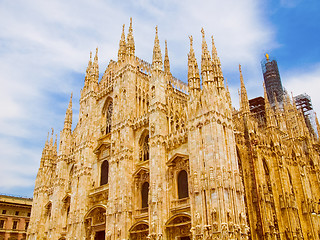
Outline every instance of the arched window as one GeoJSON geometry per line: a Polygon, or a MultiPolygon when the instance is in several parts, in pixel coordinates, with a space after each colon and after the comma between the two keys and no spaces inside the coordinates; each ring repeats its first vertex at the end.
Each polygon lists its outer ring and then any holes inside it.
{"type": "Polygon", "coordinates": [[[111,101],[108,107],[106,118],[106,134],[107,134],[111,132],[112,120],[113,104],[111,101]]]}
{"type": "Polygon", "coordinates": [[[108,182],[109,166],[109,164],[107,160],[105,160],[101,165],[101,171],[100,184],[101,186],[107,184],[108,182]]]}
{"type": "Polygon", "coordinates": [[[68,191],[71,191],[72,184],[72,180],[74,173],[74,165],[72,165],[69,172],[69,176],[68,187],[68,191]]]}
{"type": "Polygon", "coordinates": [[[141,150],[141,160],[144,161],[150,160],[149,159],[149,135],[146,135],[143,142],[142,141],[141,150]]]}
{"type": "Polygon", "coordinates": [[[141,192],[142,208],[144,208],[148,207],[148,200],[149,188],[149,184],[148,182],[144,182],[142,186],[141,192]]]}
{"type": "Polygon", "coordinates": [[[180,199],[185,198],[189,196],[188,187],[188,176],[186,171],[184,170],[183,170],[178,173],[178,198],[180,199]]]}
{"type": "Polygon", "coordinates": [[[288,168],[287,169],[289,181],[290,187],[289,185],[292,194],[294,194],[294,190],[293,186],[292,177],[288,168]]]}
{"type": "Polygon", "coordinates": [[[51,218],[52,204],[50,201],[45,207],[46,209],[45,213],[46,217],[46,220],[49,220],[51,218]]]}

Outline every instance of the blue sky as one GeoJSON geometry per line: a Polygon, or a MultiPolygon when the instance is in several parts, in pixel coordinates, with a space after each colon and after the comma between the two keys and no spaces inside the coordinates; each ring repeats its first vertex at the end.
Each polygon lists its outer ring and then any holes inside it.
{"type": "Polygon", "coordinates": [[[213,0],[201,1],[187,0],[182,1],[174,0],[131,0],[117,1],[89,0],[50,1],[32,0],[0,0],[0,100],[1,104],[0,123],[0,193],[27,196],[32,196],[35,178],[40,162],[41,152],[48,133],[53,128],[57,134],[62,130],[65,113],[71,92],[74,94],[73,104],[74,108],[73,127],[78,120],[79,96],[84,80],[84,75],[90,52],[99,46],[99,56],[100,72],[104,71],[110,59],[116,59],[122,24],[126,24],[126,32],[132,16],[137,56],[151,62],[155,28],[157,24],[162,50],[164,50],[164,41],[167,40],[172,74],[186,82],[187,70],[187,54],[189,50],[189,35],[193,35],[197,58],[200,64],[201,35],[200,28],[204,27],[209,48],[211,48],[211,35],[214,36],[218,53],[221,59],[224,75],[230,86],[234,106],[238,106],[237,90],[239,86],[238,63],[242,64],[242,69],[250,99],[263,94],[260,62],[266,52],[277,59],[283,84],[287,90],[295,95],[306,92],[311,96],[315,110],[320,113],[320,96],[319,92],[320,82],[320,1],[316,0],[213,0]]]}

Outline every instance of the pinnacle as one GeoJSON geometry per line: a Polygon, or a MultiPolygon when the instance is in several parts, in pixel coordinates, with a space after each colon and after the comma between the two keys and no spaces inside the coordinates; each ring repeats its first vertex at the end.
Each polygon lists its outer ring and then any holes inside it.
{"type": "Polygon", "coordinates": [[[212,58],[213,58],[217,57],[217,50],[215,46],[214,39],[213,35],[212,37],[211,35],[212,41],[212,58]]]}
{"type": "Polygon", "coordinates": [[[50,147],[54,146],[53,145],[53,140],[54,130],[52,127],[52,131],[50,139],[50,147]]]}
{"type": "Polygon", "coordinates": [[[130,57],[131,56],[135,54],[135,46],[133,34],[132,19],[133,18],[130,18],[130,22],[129,29],[127,37],[127,53],[130,57]]]}
{"type": "Polygon", "coordinates": [[[193,36],[189,36],[190,42],[190,48],[189,57],[194,58],[195,58],[195,55],[193,47],[193,36]]]}
{"type": "Polygon", "coordinates": [[[190,51],[188,55],[188,79],[189,89],[200,89],[200,78],[198,66],[195,56],[194,50],[193,47],[193,37],[191,36],[189,36],[190,42],[190,51]]]}
{"type": "Polygon", "coordinates": [[[71,130],[72,122],[72,101],[73,93],[71,93],[69,104],[67,109],[66,112],[64,127],[64,129],[66,129],[71,130]]]}
{"type": "Polygon", "coordinates": [[[243,112],[244,113],[249,113],[250,111],[248,98],[247,93],[244,82],[242,72],[241,65],[239,64],[240,79],[241,87],[241,102],[240,100],[241,106],[240,104],[241,109],[243,112]]]}
{"type": "Polygon", "coordinates": [[[154,43],[153,54],[153,58],[152,65],[154,69],[162,70],[162,57],[161,50],[159,42],[158,33],[158,28],[157,25],[155,29],[156,31],[154,43]]]}
{"type": "Polygon", "coordinates": [[[203,28],[201,29],[202,37],[202,53],[201,70],[202,72],[211,70],[211,58],[208,49],[207,44],[205,38],[205,33],[203,28]]]}
{"type": "Polygon", "coordinates": [[[168,53],[167,42],[167,40],[165,40],[165,51],[164,66],[164,70],[166,74],[170,74],[170,65],[168,53]]]}
{"type": "Polygon", "coordinates": [[[124,61],[124,60],[126,53],[126,45],[125,34],[124,27],[125,29],[125,24],[123,24],[122,32],[120,41],[119,43],[118,58],[119,61],[124,61]]]}
{"type": "Polygon", "coordinates": [[[263,82],[264,93],[265,103],[268,104],[269,104],[269,102],[266,89],[265,83],[263,82]]]}
{"type": "Polygon", "coordinates": [[[94,62],[97,63],[98,61],[98,47],[96,47],[96,53],[94,58],[94,62]]]}

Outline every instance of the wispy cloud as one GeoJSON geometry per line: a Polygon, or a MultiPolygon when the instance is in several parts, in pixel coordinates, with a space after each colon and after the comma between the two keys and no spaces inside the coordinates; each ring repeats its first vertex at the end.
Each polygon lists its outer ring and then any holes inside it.
{"type": "Polygon", "coordinates": [[[280,0],[280,3],[282,7],[289,8],[293,8],[297,6],[301,1],[302,0],[280,0]]]}
{"type": "MultiPolygon", "coordinates": [[[[0,121],[0,161],[2,166],[0,170],[0,192],[13,190],[22,186],[29,187],[33,185],[33,181],[39,164],[41,152],[46,136],[46,132],[53,126],[58,133],[63,126],[64,113],[67,106],[70,92],[74,92],[74,105],[76,113],[78,109],[79,92],[82,85],[89,52],[99,46],[99,59],[102,73],[110,59],[116,59],[119,40],[123,23],[129,24],[129,17],[133,17],[136,55],[151,62],[154,35],[154,27],[158,25],[162,48],[167,38],[173,74],[185,80],[187,73],[187,54],[189,50],[188,34],[194,36],[197,57],[200,61],[201,41],[200,29],[204,26],[208,43],[210,45],[210,35],[214,35],[219,54],[221,58],[225,75],[234,90],[238,84],[238,64],[242,62],[249,91],[255,88],[261,75],[259,61],[265,45],[276,46],[273,29],[265,18],[262,9],[262,1],[251,0],[177,1],[134,0],[120,1],[85,0],[53,1],[29,0],[1,1],[0,16],[0,100],[1,104],[0,121]]],[[[31,191],[22,194],[32,195],[31,191]]]]}
{"type": "Polygon", "coordinates": [[[286,82],[286,86],[285,87],[289,90],[287,91],[292,91],[293,95],[295,96],[303,93],[307,93],[311,98],[314,109],[318,114],[319,116],[320,110],[320,98],[319,94],[320,80],[320,63],[318,63],[313,65],[308,68],[301,69],[297,69],[286,72],[283,73],[283,78],[286,82]]]}

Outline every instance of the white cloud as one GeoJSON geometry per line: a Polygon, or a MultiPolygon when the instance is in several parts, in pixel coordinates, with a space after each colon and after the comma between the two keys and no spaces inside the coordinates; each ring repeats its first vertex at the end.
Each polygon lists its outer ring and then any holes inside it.
{"type": "Polygon", "coordinates": [[[286,85],[285,83],[285,87],[289,92],[293,91],[292,92],[294,96],[304,93],[307,93],[311,98],[314,109],[319,117],[320,111],[320,97],[319,93],[320,85],[320,62],[308,68],[301,69],[297,69],[293,71],[284,72],[282,75],[282,79],[285,79],[286,85]]]}
{"type": "MultiPolygon", "coordinates": [[[[273,30],[263,14],[263,1],[249,0],[217,0],[197,1],[189,0],[181,1],[131,0],[123,1],[81,0],[57,1],[23,0],[12,1],[6,0],[1,2],[0,15],[0,101],[2,111],[0,113],[0,143],[3,144],[0,156],[0,163],[6,167],[0,169],[0,176],[5,176],[5,183],[15,188],[23,184],[31,186],[35,169],[39,166],[40,152],[46,137],[46,132],[53,126],[58,133],[63,126],[64,115],[69,99],[70,92],[74,91],[74,108],[78,111],[79,92],[82,85],[89,52],[99,46],[100,71],[103,72],[110,59],[116,59],[119,41],[123,23],[128,27],[129,17],[133,17],[136,55],[151,62],[155,28],[159,25],[159,35],[162,48],[167,38],[172,71],[176,75],[185,78],[187,73],[187,54],[189,50],[189,42],[188,35],[193,35],[199,64],[201,56],[201,27],[205,28],[208,45],[211,46],[211,35],[214,35],[217,48],[223,64],[223,69],[233,90],[239,85],[237,69],[240,62],[242,65],[249,92],[257,87],[257,78],[261,79],[260,58],[266,45],[271,48],[276,46],[273,30]],[[22,176],[20,170],[27,166],[30,173],[22,176]]],[[[5,188],[3,183],[0,190],[5,188]]]]}
{"type": "Polygon", "coordinates": [[[289,8],[293,8],[297,6],[301,1],[302,0],[280,0],[280,3],[282,7],[289,8]]]}

